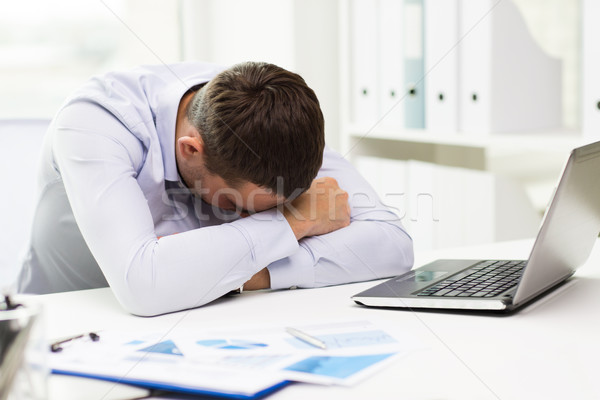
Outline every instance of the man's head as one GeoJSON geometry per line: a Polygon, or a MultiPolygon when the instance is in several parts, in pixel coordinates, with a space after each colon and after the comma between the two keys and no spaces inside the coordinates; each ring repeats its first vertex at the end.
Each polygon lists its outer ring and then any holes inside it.
{"type": "Polygon", "coordinates": [[[238,189],[249,183],[264,189],[270,190],[279,197],[288,199],[309,188],[321,165],[324,147],[324,121],[317,97],[300,76],[271,64],[252,62],[246,62],[232,67],[220,73],[195,94],[188,104],[186,115],[189,122],[199,133],[202,141],[204,165],[208,174],[221,178],[228,186],[238,189]]]}

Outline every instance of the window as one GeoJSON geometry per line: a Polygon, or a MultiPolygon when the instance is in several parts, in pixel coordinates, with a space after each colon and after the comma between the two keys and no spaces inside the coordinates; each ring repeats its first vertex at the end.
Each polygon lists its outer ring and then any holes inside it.
{"type": "Polygon", "coordinates": [[[92,75],[99,74],[118,68],[125,68],[146,63],[176,62],[180,60],[179,19],[179,1],[103,0],[57,0],[53,1],[33,0],[4,3],[0,18],[0,118],[51,118],[66,97],[92,75]]]}

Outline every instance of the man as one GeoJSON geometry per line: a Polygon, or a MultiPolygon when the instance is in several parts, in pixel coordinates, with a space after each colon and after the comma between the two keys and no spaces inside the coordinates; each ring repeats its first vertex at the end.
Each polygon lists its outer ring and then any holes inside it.
{"type": "Polygon", "coordinates": [[[325,147],[323,117],[316,96],[300,76],[270,64],[248,62],[227,69],[204,63],[183,63],[166,66],[150,66],[95,77],[69,98],[55,117],[45,138],[40,175],[40,195],[28,254],[20,278],[21,292],[44,293],[110,286],[121,304],[133,314],[150,316],[199,306],[242,286],[246,290],[270,288],[314,287],[393,276],[411,267],[413,260],[412,243],[394,214],[381,204],[370,186],[342,157],[325,147]]]}

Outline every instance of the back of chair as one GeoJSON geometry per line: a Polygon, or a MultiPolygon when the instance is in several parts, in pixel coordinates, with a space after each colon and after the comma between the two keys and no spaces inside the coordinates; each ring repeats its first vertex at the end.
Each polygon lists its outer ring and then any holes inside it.
{"type": "Polygon", "coordinates": [[[10,119],[0,121],[0,228],[0,291],[15,280],[20,268],[20,260],[29,236],[31,222],[33,217],[37,194],[37,173],[44,134],[50,121],[41,119],[10,119]]]}

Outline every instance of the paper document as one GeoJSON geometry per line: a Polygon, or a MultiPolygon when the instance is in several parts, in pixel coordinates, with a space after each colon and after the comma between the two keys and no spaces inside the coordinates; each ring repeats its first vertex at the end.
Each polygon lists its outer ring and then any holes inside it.
{"type": "Polygon", "coordinates": [[[390,333],[367,321],[345,322],[293,326],[325,344],[325,349],[315,347],[302,340],[287,333],[283,326],[227,330],[171,331],[167,334],[155,332],[113,331],[98,332],[100,339],[96,342],[86,339],[72,341],[65,345],[63,351],[50,354],[50,363],[54,373],[73,374],[134,384],[147,387],[194,393],[210,393],[214,395],[253,397],[267,393],[289,381],[295,381],[319,384],[334,384],[351,385],[414,348],[414,338],[406,339],[390,333]]]}

